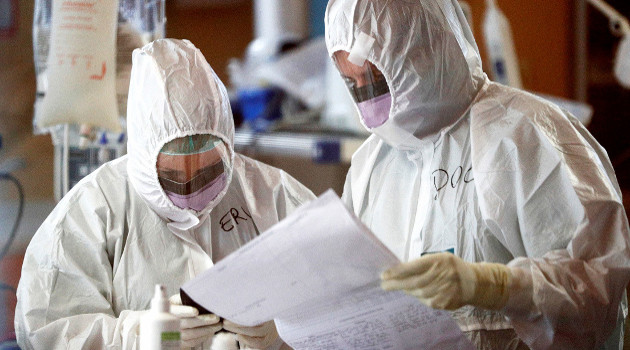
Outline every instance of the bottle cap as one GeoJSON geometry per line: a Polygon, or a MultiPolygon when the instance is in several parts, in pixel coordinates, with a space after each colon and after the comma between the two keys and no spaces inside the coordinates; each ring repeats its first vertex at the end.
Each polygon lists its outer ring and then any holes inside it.
{"type": "Polygon", "coordinates": [[[101,137],[99,139],[99,144],[102,145],[106,145],[108,142],[107,136],[105,132],[104,131],[101,135],[101,137]]]}
{"type": "Polygon", "coordinates": [[[151,311],[156,312],[170,312],[170,303],[166,295],[166,290],[165,286],[156,283],[154,296],[151,302],[151,311]]]}

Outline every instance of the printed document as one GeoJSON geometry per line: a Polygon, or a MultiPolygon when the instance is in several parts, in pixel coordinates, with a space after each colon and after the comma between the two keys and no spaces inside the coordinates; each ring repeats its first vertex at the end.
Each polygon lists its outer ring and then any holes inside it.
{"type": "Polygon", "coordinates": [[[307,349],[319,350],[350,349],[368,350],[387,349],[473,349],[449,313],[431,309],[412,297],[400,292],[385,292],[380,287],[380,274],[400,262],[345,206],[333,191],[328,191],[317,199],[307,204],[194,279],[182,286],[182,290],[199,305],[222,317],[246,326],[253,326],[274,319],[280,335],[284,341],[296,350],[307,349]]]}

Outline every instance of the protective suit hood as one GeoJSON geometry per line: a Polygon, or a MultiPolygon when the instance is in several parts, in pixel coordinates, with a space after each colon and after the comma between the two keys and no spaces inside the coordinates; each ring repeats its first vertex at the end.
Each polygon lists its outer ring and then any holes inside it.
{"type": "Polygon", "coordinates": [[[390,145],[400,150],[417,150],[422,143],[433,139],[443,129],[458,120],[469,107],[485,81],[478,48],[457,0],[330,0],[326,10],[326,43],[330,56],[340,50],[351,52],[362,32],[375,40],[365,58],[376,66],[387,80],[392,98],[392,105],[389,119],[385,124],[369,130],[390,145]]]}
{"type": "Polygon", "coordinates": [[[193,44],[186,40],[160,39],[134,51],[128,102],[128,174],[133,187],[154,211],[161,217],[170,221],[168,225],[171,230],[186,230],[199,226],[226,193],[232,178],[231,168],[234,162],[234,124],[228,96],[225,88],[202,54],[193,44]],[[230,154],[230,161],[226,187],[201,212],[176,207],[166,195],[159,182],[156,167],[157,157],[164,144],[174,139],[195,134],[211,134],[223,140],[230,154]]]}

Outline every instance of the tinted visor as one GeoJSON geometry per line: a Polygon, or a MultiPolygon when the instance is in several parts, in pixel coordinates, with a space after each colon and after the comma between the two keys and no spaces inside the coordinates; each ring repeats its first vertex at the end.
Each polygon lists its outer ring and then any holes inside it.
{"type": "Polygon", "coordinates": [[[379,69],[373,64],[366,60],[362,66],[355,65],[347,60],[348,54],[346,51],[338,51],[333,55],[333,59],[355,102],[360,103],[381,96],[390,92],[389,87],[385,78],[379,69]]]}
{"type": "Polygon", "coordinates": [[[190,181],[182,182],[173,179],[181,178],[181,173],[176,171],[168,170],[158,173],[158,178],[163,189],[169,192],[181,195],[187,195],[196,192],[212,182],[225,172],[224,163],[221,161],[217,163],[198,170],[197,174],[190,181]]]}
{"type": "Polygon", "coordinates": [[[230,160],[229,153],[224,143],[218,138],[211,135],[194,135],[176,139],[164,145],[158,156],[156,167],[159,181],[164,191],[180,195],[186,195],[196,192],[214,181],[222,175],[229,172],[230,160]]]}

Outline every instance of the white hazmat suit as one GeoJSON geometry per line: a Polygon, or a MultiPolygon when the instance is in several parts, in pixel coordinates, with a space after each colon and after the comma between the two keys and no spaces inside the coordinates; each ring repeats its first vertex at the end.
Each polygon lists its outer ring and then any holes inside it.
{"type": "Polygon", "coordinates": [[[149,308],[155,284],[165,284],[169,296],[178,293],[180,286],[276,223],[302,204],[314,198],[312,192],[284,172],[233,152],[234,124],[226,90],[201,53],[188,41],[158,40],[134,52],[128,111],[128,155],[105,164],[74,187],[60,202],[36,233],[26,252],[19,285],[15,324],[19,344],[24,349],[133,349],[136,342],[138,313],[149,308]],[[156,170],[156,159],[163,145],[172,139],[195,134],[211,134],[221,138],[231,153],[231,169],[227,187],[201,212],[175,207],[161,189],[156,170]]]}
{"type": "Polygon", "coordinates": [[[386,123],[369,129],[373,134],[354,155],[342,196],[356,215],[405,263],[430,253],[451,252],[469,263],[490,262],[507,265],[511,274],[507,304],[500,311],[490,311],[468,305],[452,312],[460,326],[479,348],[498,349],[522,348],[526,345],[534,349],[620,349],[626,313],[625,288],[630,278],[630,249],[628,224],[615,174],[605,151],[573,116],[541,98],[491,82],[483,72],[477,45],[456,0],[330,0],[326,12],[326,43],[332,59],[340,51],[361,56],[378,68],[387,81],[391,95],[391,106],[386,123]]]}

